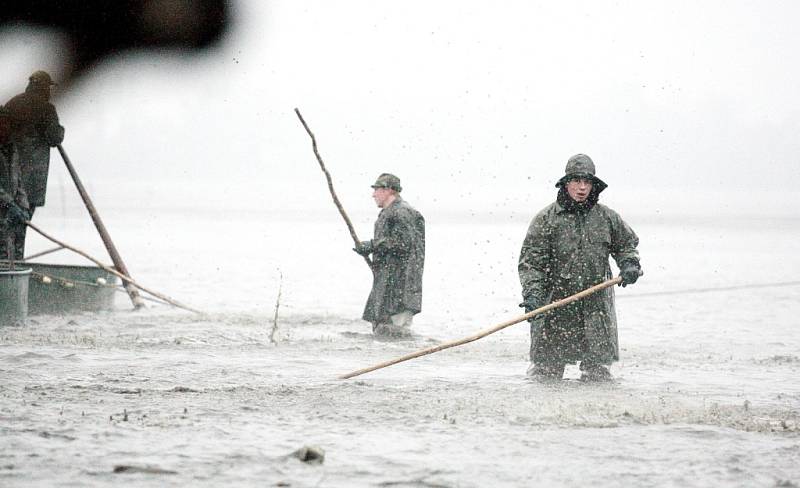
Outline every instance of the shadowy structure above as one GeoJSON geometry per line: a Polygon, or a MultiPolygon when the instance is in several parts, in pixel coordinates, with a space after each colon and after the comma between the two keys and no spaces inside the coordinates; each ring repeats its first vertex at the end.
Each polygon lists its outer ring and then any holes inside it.
{"type": "Polygon", "coordinates": [[[0,28],[14,27],[27,25],[49,27],[57,30],[65,36],[67,44],[65,52],[59,53],[61,84],[68,85],[91,70],[95,64],[106,58],[130,49],[184,49],[190,52],[206,49],[217,43],[230,28],[231,0],[17,0],[5,0],[0,8],[0,28]]]}

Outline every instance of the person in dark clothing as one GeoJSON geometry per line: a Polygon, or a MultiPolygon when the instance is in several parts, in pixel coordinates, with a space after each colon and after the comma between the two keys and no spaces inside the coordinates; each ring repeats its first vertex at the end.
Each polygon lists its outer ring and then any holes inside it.
{"type": "MultiPolygon", "coordinates": [[[[51,87],[55,84],[48,73],[36,70],[29,78],[29,82],[25,92],[10,99],[4,106],[10,122],[9,141],[14,147],[18,158],[21,175],[21,182],[28,201],[31,216],[37,207],[44,206],[48,179],[50,156],[50,148],[59,145],[64,139],[64,127],[60,125],[56,109],[50,101],[51,87]]],[[[15,245],[24,250],[25,226],[15,245]]]]}
{"type": "Polygon", "coordinates": [[[379,176],[373,186],[373,198],[381,211],[375,224],[373,239],[359,243],[353,250],[364,256],[372,255],[373,265],[373,285],[362,318],[373,324],[373,332],[377,335],[399,337],[409,335],[413,316],[421,311],[422,284],[425,250],[425,222],[423,216],[399,196],[402,189],[399,178],[392,174],[384,173],[379,176]]]}
{"type": "MultiPolygon", "coordinates": [[[[521,250],[518,268],[524,302],[520,305],[528,312],[581,291],[612,277],[608,257],[613,257],[620,270],[623,286],[636,283],[641,270],[637,236],[616,212],[598,202],[599,195],[608,186],[595,175],[595,165],[588,156],[579,153],[568,160],[565,174],[556,185],[558,192],[556,200],[537,214],[530,225],[521,250]]],[[[531,318],[530,376],[561,378],[566,364],[581,362],[582,380],[607,380],[612,378],[607,366],[619,359],[618,337],[613,288],[606,289],[560,308],[531,318]]]]}
{"type": "Polygon", "coordinates": [[[21,182],[21,175],[16,147],[10,141],[10,134],[11,120],[4,107],[0,107],[0,260],[22,260],[24,237],[26,227],[25,222],[31,218],[27,197],[21,182]]]}

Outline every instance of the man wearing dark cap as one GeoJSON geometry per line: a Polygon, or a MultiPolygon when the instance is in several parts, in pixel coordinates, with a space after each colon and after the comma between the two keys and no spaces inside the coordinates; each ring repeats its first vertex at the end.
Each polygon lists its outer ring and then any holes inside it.
{"type": "Polygon", "coordinates": [[[374,227],[374,236],[372,240],[364,241],[354,248],[357,253],[366,256],[372,255],[373,269],[373,285],[362,318],[372,323],[374,335],[400,337],[409,335],[413,316],[421,311],[422,283],[425,249],[425,223],[422,215],[400,197],[402,189],[399,177],[385,172],[379,176],[373,186],[373,199],[381,210],[374,227]]]}
{"type": "MultiPolygon", "coordinates": [[[[579,153],[568,160],[565,174],[557,183],[558,192],[556,200],[537,214],[530,225],[521,250],[518,269],[526,312],[574,294],[612,277],[608,257],[613,257],[620,270],[623,287],[636,282],[641,272],[638,250],[638,237],[616,212],[598,202],[599,194],[608,187],[595,173],[595,165],[588,156],[579,153]]],[[[613,288],[607,288],[585,298],[531,319],[531,338],[529,375],[542,378],[562,378],[565,366],[580,361],[581,379],[591,381],[611,380],[608,365],[619,359],[618,339],[613,288]]]]}
{"type": "MultiPolygon", "coordinates": [[[[48,73],[36,70],[29,78],[29,82],[25,92],[14,97],[6,103],[5,108],[11,121],[10,138],[18,153],[22,184],[28,199],[31,215],[36,208],[45,204],[50,155],[50,148],[60,144],[64,137],[64,128],[60,124],[56,109],[50,101],[51,87],[55,84],[48,73]]],[[[25,234],[24,229],[16,244],[19,253],[23,251],[25,234]]]]}

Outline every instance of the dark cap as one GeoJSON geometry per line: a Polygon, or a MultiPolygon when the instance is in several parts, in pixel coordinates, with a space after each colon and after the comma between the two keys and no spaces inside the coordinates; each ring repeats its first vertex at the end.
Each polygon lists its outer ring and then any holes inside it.
{"type": "Polygon", "coordinates": [[[50,76],[46,71],[38,70],[31,74],[29,78],[30,82],[38,85],[47,86],[55,85],[50,76]]]}
{"type": "Polygon", "coordinates": [[[572,179],[583,178],[589,179],[593,184],[598,187],[598,192],[609,186],[595,175],[595,165],[591,158],[584,154],[577,154],[568,159],[565,171],[565,175],[556,183],[556,187],[560,187],[564,185],[572,179]]]}
{"type": "Polygon", "coordinates": [[[402,191],[400,180],[397,176],[388,173],[384,173],[380,175],[372,186],[372,188],[389,188],[394,190],[398,192],[402,191]]]}

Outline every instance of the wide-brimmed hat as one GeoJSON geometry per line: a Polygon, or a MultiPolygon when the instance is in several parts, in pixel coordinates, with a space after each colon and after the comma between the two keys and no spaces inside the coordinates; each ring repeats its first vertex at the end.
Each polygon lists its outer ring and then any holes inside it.
{"type": "Polygon", "coordinates": [[[389,188],[394,190],[398,192],[402,191],[400,180],[397,176],[387,173],[382,173],[377,179],[373,185],[370,186],[373,188],[389,188]]]}
{"type": "Polygon", "coordinates": [[[564,176],[556,183],[555,187],[563,187],[570,179],[583,178],[589,179],[597,189],[598,193],[609,186],[595,175],[595,166],[591,158],[584,154],[577,154],[568,159],[564,176]]]}

